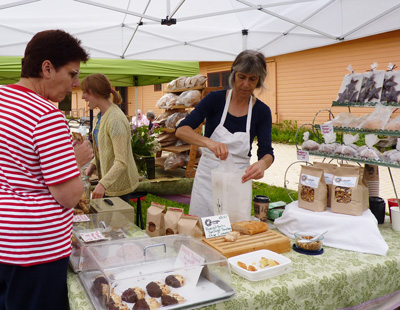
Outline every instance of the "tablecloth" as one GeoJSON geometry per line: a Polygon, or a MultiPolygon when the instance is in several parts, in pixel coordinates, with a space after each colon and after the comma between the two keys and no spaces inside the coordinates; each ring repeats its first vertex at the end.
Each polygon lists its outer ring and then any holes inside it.
{"type": "Polygon", "coordinates": [[[290,238],[294,238],[294,233],[300,231],[308,231],[320,233],[328,231],[324,236],[324,241],[325,246],[371,254],[386,255],[388,246],[381,234],[379,229],[377,220],[370,210],[368,209],[359,216],[335,213],[331,212],[329,207],[326,211],[320,212],[315,212],[298,207],[298,201],[294,201],[285,207],[285,211],[281,217],[275,220],[274,224],[280,231],[290,238]]]}
{"type": "MultiPolygon", "coordinates": [[[[270,279],[256,282],[250,282],[232,272],[233,285],[236,291],[233,299],[200,308],[204,310],[212,310],[233,309],[238,310],[259,309],[284,310],[313,309],[330,310],[348,307],[354,307],[368,301],[383,297],[400,290],[400,233],[391,229],[390,219],[386,217],[385,224],[379,225],[380,232],[389,246],[386,256],[375,255],[343,250],[324,246],[324,254],[315,256],[309,256],[292,251],[282,254],[292,260],[292,271],[270,279]]],[[[69,270],[68,277],[68,285],[70,296],[70,304],[71,310],[90,310],[94,309],[77,275],[69,270]]],[[[366,309],[361,306],[357,309],[366,309]]]]}

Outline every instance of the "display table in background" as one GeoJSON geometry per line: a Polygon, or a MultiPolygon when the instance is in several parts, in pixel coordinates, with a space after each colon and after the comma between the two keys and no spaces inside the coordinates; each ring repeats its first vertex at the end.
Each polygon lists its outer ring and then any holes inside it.
{"type": "MultiPolygon", "coordinates": [[[[371,304],[384,303],[394,299],[400,295],[396,292],[400,290],[400,232],[392,231],[389,217],[385,217],[385,224],[379,226],[381,232],[389,247],[388,251],[386,256],[366,254],[325,247],[323,255],[311,256],[297,253],[293,249],[289,252],[281,254],[292,260],[292,268],[291,272],[266,280],[255,282],[248,281],[232,272],[233,284],[236,291],[233,299],[200,308],[205,310],[234,309],[283,309],[321,309],[326,310],[352,307],[356,309],[367,309],[371,304]],[[354,307],[363,304],[359,307],[354,307]]],[[[68,284],[71,310],[95,310],[77,276],[69,269],[68,276],[68,284]]],[[[387,306],[378,309],[394,309],[387,306]]]]}

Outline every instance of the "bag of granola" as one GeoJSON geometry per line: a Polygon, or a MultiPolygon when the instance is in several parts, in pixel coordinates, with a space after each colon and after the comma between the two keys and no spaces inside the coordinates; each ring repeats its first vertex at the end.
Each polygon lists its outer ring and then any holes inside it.
{"type": "Polygon", "coordinates": [[[167,207],[167,211],[164,217],[165,234],[168,235],[177,234],[178,232],[178,222],[180,219],[183,213],[183,209],[179,208],[167,207]]]}
{"type": "Polygon", "coordinates": [[[320,168],[309,166],[302,165],[301,170],[299,183],[298,190],[298,207],[313,211],[321,212],[326,211],[327,207],[327,187],[325,181],[324,174],[324,170],[320,168]]]}
{"type": "Polygon", "coordinates": [[[364,171],[364,167],[352,166],[341,166],[335,170],[332,186],[331,195],[331,212],[353,215],[362,215],[364,211],[369,208],[369,199],[368,188],[363,179],[364,171]]]}
{"type": "Polygon", "coordinates": [[[150,206],[147,210],[147,215],[146,232],[150,237],[161,236],[165,235],[164,219],[165,211],[165,206],[154,202],[152,202],[150,206]]]}
{"type": "Polygon", "coordinates": [[[189,215],[183,214],[179,221],[178,222],[178,232],[179,234],[183,234],[191,236],[197,239],[202,239],[203,233],[201,224],[198,216],[193,215],[189,215]]]}
{"type": "Polygon", "coordinates": [[[331,191],[333,178],[334,172],[337,167],[337,165],[336,164],[320,162],[313,162],[313,167],[323,169],[324,173],[324,176],[327,189],[327,207],[331,207],[331,199],[330,195],[331,191]]]}

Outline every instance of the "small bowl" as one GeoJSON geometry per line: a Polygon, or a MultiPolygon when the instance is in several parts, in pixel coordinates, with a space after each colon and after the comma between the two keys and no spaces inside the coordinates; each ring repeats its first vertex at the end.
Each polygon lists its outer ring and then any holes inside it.
{"type": "Polygon", "coordinates": [[[315,241],[309,243],[298,241],[301,239],[311,239],[319,234],[320,233],[306,231],[302,232],[297,232],[294,234],[295,238],[296,246],[301,249],[303,250],[310,251],[320,251],[322,247],[323,243],[324,236],[322,236],[318,239],[315,241]]]}

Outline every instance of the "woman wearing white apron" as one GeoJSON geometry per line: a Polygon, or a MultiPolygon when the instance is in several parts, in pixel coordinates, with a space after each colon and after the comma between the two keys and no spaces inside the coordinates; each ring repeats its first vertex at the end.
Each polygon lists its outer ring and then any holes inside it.
{"type": "Polygon", "coordinates": [[[258,52],[248,50],[240,53],[233,63],[229,81],[232,90],[211,92],[195,108],[179,125],[176,131],[176,136],[185,142],[202,147],[202,155],[196,173],[192,191],[189,213],[201,217],[214,215],[212,200],[211,171],[219,166],[220,160],[225,160],[230,153],[233,157],[234,161],[238,168],[246,170],[242,178],[242,182],[254,179],[259,179],[264,176],[264,172],[274,161],[271,137],[272,118],[270,108],[252,95],[256,88],[262,87],[266,74],[265,56],[258,52]],[[257,155],[259,160],[250,166],[250,153],[252,142],[257,135],[258,145],[257,155]],[[204,120],[206,121],[204,136],[196,133],[194,129],[201,125],[204,120]]]}

